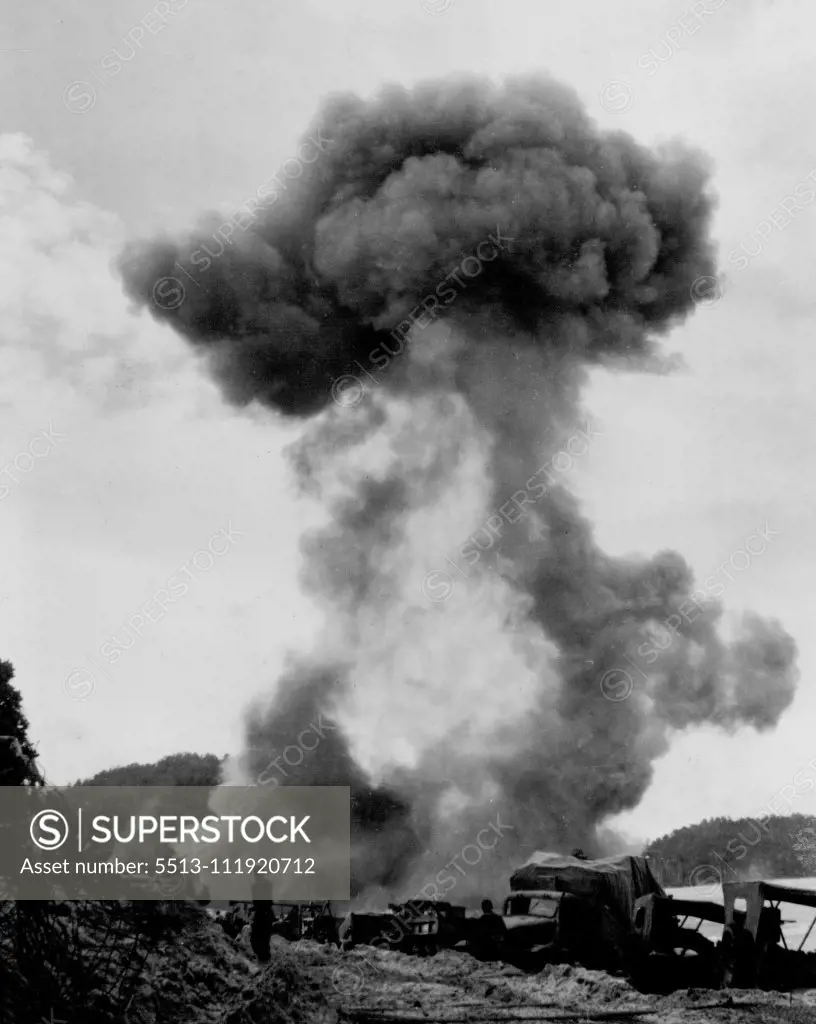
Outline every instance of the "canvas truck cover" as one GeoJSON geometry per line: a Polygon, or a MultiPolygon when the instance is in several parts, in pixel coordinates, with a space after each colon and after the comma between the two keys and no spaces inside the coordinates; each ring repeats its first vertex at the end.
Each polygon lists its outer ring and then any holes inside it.
{"type": "Polygon", "coordinates": [[[639,897],[650,894],[666,895],[652,873],[645,857],[623,855],[596,860],[584,860],[555,853],[537,852],[510,877],[511,891],[530,890],[547,890],[568,893],[612,908],[626,921],[631,921],[635,902],[639,897]]]}

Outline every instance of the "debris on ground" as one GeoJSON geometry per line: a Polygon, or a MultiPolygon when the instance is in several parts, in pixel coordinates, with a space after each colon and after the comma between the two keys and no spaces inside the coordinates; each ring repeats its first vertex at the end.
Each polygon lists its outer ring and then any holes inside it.
{"type": "MultiPolygon", "coordinates": [[[[816,1017],[816,989],[782,994],[761,991],[689,989],[666,995],[645,995],[628,984],[625,978],[566,964],[549,964],[533,974],[503,963],[481,961],[468,954],[448,950],[422,957],[360,945],[348,952],[307,940],[291,943],[273,938],[270,962],[260,965],[244,934],[231,938],[204,911],[190,914],[182,930],[163,939],[150,953],[123,1020],[116,1018],[114,1024],[360,1024],[421,1021],[464,1024],[507,1021],[641,1021],[645,1024],[812,1024],[816,1017]]],[[[56,1005],[53,1010],[54,1020],[68,1019],[56,1005]]]]}

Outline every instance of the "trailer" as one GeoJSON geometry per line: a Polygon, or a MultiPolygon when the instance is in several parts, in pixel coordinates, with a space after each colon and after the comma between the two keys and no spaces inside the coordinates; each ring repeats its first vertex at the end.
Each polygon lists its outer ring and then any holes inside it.
{"type": "Polygon", "coordinates": [[[438,948],[439,919],[431,913],[414,913],[404,909],[405,905],[393,905],[387,912],[371,913],[349,912],[338,927],[338,942],[342,950],[349,950],[360,945],[369,945],[421,955],[433,955],[438,948]]]}
{"type": "Polygon", "coordinates": [[[643,992],[668,992],[680,987],[719,987],[721,976],[720,942],[725,920],[723,905],[709,901],[681,899],[654,893],[638,898],[635,903],[628,971],[630,982],[643,992]],[[705,921],[715,925],[719,934],[716,942],[700,931],[705,921]]]}
{"type": "Polygon", "coordinates": [[[731,882],[723,884],[724,908],[724,930],[722,946],[722,981],[725,986],[740,988],[757,988],[786,991],[799,987],[816,987],[816,952],[807,952],[804,948],[816,924],[816,912],[800,942],[795,946],[790,934],[786,935],[784,926],[794,922],[782,916],[784,906],[804,906],[816,911],[816,892],[762,881],[749,882],[731,882]]]}
{"type": "Polygon", "coordinates": [[[435,942],[437,948],[454,949],[470,949],[481,932],[479,922],[482,916],[480,912],[472,910],[443,901],[416,899],[403,904],[389,904],[389,909],[403,919],[423,921],[427,918],[434,918],[437,923],[435,942]]]}
{"type": "Polygon", "coordinates": [[[333,915],[331,905],[328,901],[318,901],[285,903],[276,902],[272,904],[275,915],[275,921],[273,925],[273,933],[293,942],[303,939],[308,939],[322,943],[338,944],[338,930],[341,919],[333,915]]]}

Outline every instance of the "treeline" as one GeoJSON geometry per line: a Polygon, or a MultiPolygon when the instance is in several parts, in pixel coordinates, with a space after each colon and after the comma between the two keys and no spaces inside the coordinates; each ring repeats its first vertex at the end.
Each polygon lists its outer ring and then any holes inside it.
{"type": "Polygon", "coordinates": [[[221,767],[224,760],[210,754],[179,753],[167,756],[152,764],[142,763],[134,763],[102,771],[88,779],[75,781],[75,786],[201,786],[214,787],[221,783],[221,767]]]}
{"type": "MultiPolygon", "coordinates": [[[[81,1021],[85,1024],[116,1024],[127,1019],[133,999],[146,989],[145,965],[156,960],[181,931],[198,921],[199,908],[180,900],[13,900],[0,898],[0,1021],[4,1024],[30,1024],[34,1021],[81,1021]]],[[[29,723],[22,710],[22,694],[13,684],[14,665],[0,658],[0,784],[7,786],[37,785],[46,781],[37,765],[37,750],[28,737],[29,723]]],[[[175,754],[152,765],[134,764],[100,773],[80,785],[218,785],[222,761],[212,755],[175,754]]],[[[4,846],[6,823],[0,817],[0,847],[4,846]]]]}
{"type": "Polygon", "coordinates": [[[816,876],[816,818],[800,814],[734,819],[722,817],[706,819],[695,825],[678,829],[648,844],[644,852],[661,884],[666,887],[709,886],[714,882],[782,878],[800,878],[816,876]]]}

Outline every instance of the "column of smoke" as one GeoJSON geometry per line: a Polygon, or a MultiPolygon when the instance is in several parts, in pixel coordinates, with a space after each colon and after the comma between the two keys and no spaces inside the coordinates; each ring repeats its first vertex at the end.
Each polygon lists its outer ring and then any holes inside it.
{"type": "Polygon", "coordinates": [[[643,367],[659,359],[653,343],[691,311],[694,280],[712,272],[706,169],[697,155],[677,146],[655,155],[622,134],[599,133],[570,91],[548,80],[524,78],[499,88],[468,80],[387,91],[373,103],[346,96],[330,100],[307,135],[330,140],[254,221],[217,247],[208,221],[188,238],[134,245],[122,259],[128,292],[167,320],[204,355],[231,403],[258,402],[305,423],[291,460],[303,488],[324,502],[329,525],[303,541],[304,580],[323,604],[328,624],[310,660],[296,659],[247,717],[246,746],[235,781],[253,782],[320,713],[335,727],[286,779],[289,784],[349,784],[353,790],[354,888],[409,897],[440,873],[457,880],[456,897],[468,895],[532,849],[579,846],[598,854],[597,827],[607,817],[638,804],[673,731],[699,723],[769,729],[792,700],[796,681],[794,642],[777,624],[747,617],[740,637],[726,645],[716,630],[721,610],[711,604],[673,640],[624,701],[607,700],[599,684],[690,596],[694,582],[682,557],[670,551],[642,561],[611,558],[600,551],[571,494],[555,480],[515,524],[487,543],[484,523],[586,422],[578,399],[587,368],[602,363],[643,367]],[[184,301],[172,310],[155,304],[157,283],[166,277],[187,285],[184,301]],[[398,344],[391,332],[428,297],[431,316],[398,344]],[[464,580],[445,558],[464,566],[460,551],[471,536],[486,549],[464,580]],[[360,402],[330,400],[347,373],[366,383],[360,402]],[[488,256],[475,276],[449,276],[476,252],[488,256]],[[189,255],[205,246],[213,264],[199,274],[189,255]],[[499,816],[503,837],[483,830],[499,816]]]}

